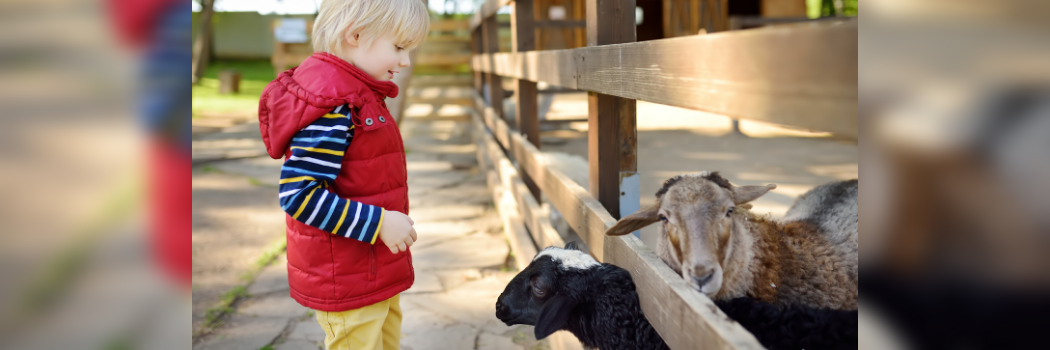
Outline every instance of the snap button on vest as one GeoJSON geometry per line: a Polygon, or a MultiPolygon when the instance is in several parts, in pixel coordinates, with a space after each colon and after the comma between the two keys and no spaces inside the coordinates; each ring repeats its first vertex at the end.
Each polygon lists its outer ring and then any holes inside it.
{"type": "Polygon", "coordinates": [[[368,127],[369,126],[373,125],[373,121],[372,118],[366,118],[365,123],[368,127]]]}
{"type": "Polygon", "coordinates": [[[385,118],[382,116],[381,116],[378,118],[381,123],[385,123],[385,118]]]}

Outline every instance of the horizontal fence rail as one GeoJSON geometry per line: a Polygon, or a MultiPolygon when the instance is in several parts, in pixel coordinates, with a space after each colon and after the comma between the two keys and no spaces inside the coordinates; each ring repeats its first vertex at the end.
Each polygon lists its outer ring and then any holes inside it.
{"type": "Polygon", "coordinates": [[[814,22],[752,30],[561,50],[480,54],[472,57],[472,66],[475,71],[531,81],[542,81],[552,85],[727,115],[731,117],[758,120],[784,125],[828,132],[848,138],[856,138],[858,129],[857,110],[857,22],[853,20],[814,22]]]}

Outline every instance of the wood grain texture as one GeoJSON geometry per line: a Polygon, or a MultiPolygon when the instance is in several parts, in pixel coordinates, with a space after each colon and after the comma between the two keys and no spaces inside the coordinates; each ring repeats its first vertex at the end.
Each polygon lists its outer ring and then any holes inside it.
{"type": "Polygon", "coordinates": [[[614,218],[620,218],[620,200],[622,192],[626,190],[621,188],[621,177],[635,175],[637,167],[636,101],[589,91],[588,96],[589,111],[588,124],[588,143],[589,187],[591,195],[598,199],[614,218]]]}
{"type": "Polygon", "coordinates": [[[636,42],[635,24],[635,16],[636,0],[586,0],[586,24],[587,46],[603,45],[636,42]]]}
{"type": "Polygon", "coordinates": [[[843,137],[856,138],[858,133],[857,104],[857,22],[853,20],[811,22],[749,30],[565,50],[478,55],[472,58],[474,70],[534,81],[543,81],[553,85],[721,114],[734,118],[751,119],[813,130],[831,132],[843,137]]]}

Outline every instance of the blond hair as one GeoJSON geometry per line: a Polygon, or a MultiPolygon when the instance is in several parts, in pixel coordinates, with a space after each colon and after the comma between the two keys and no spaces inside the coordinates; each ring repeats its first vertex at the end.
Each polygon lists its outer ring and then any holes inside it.
{"type": "Polygon", "coordinates": [[[396,35],[394,43],[407,49],[413,49],[423,43],[429,30],[429,13],[425,4],[420,0],[324,0],[314,24],[312,43],[314,50],[337,54],[341,52],[346,32],[361,34],[361,47],[368,47],[375,38],[392,33],[396,35]]]}

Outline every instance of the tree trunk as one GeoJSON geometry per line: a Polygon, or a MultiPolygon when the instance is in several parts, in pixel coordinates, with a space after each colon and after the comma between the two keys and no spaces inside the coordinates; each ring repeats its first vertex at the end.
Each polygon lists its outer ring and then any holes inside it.
{"type": "Polygon", "coordinates": [[[202,7],[200,19],[200,29],[194,43],[193,50],[192,73],[193,84],[198,84],[206,69],[210,56],[212,22],[213,8],[214,0],[202,0],[202,7]]]}

